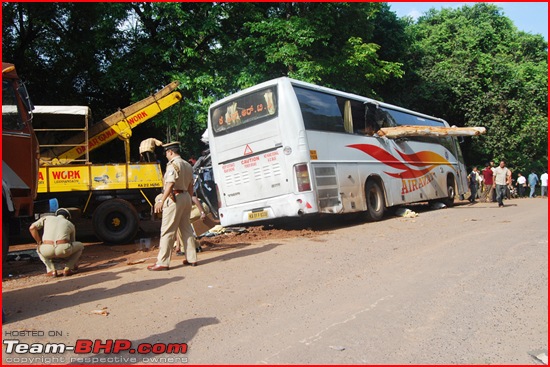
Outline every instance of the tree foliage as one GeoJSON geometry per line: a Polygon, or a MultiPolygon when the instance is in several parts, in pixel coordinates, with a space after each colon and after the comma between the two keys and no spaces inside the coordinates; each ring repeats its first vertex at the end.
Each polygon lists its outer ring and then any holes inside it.
{"type": "Polygon", "coordinates": [[[507,17],[503,16],[497,5],[477,4],[456,9],[431,10],[408,29],[414,40],[411,51],[413,65],[409,69],[414,71],[414,98],[409,102],[423,110],[446,119],[452,124],[460,126],[485,126],[489,133],[469,141],[464,150],[468,162],[480,164],[493,159],[505,159],[517,170],[532,169],[536,165],[546,167],[547,159],[547,69],[547,44],[540,35],[531,35],[518,31],[507,17]]]}
{"type": "MultiPolygon", "coordinates": [[[[478,163],[482,160],[504,157],[523,170],[535,162],[546,165],[547,127],[547,44],[542,37],[519,32],[495,5],[477,4],[454,10],[429,11],[415,23],[409,18],[398,19],[386,3],[241,3],[180,3],[174,2],[132,3],[17,3],[2,3],[4,60],[14,62],[27,82],[35,104],[85,104],[91,107],[98,120],[154,92],[172,80],[179,80],[183,101],[133,131],[132,148],[136,153],[140,138],[151,137],[183,141],[187,154],[197,155],[204,147],[199,139],[206,126],[208,107],[211,103],[233,92],[275,77],[286,76],[375,98],[441,117],[458,126],[487,126],[488,135],[465,141],[466,161],[478,163]]],[[[105,159],[113,160],[111,149],[105,159]]]]}

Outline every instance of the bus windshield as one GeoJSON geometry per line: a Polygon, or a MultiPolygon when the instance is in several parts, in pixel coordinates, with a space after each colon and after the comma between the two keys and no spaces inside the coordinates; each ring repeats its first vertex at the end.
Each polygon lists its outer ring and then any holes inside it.
{"type": "Polygon", "coordinates": [[[273,86],[240,97],[223,104],[212,110],[211,114],[212,127],[215,135],[228,133],[239,130],[248,126],[266,121],[277,116],[278,109],[277,102],[277,88],[273,86]]]}

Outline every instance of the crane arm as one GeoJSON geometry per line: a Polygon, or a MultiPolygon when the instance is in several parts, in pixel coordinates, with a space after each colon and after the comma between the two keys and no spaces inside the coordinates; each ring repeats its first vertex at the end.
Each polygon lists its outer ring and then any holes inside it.
{"type": "Polygon", "coordinates": [[[157,93],[131,105],[107,117],[90,127],[88,131],[88,139],[86,142],[85,133],[80,133],[66,140],[59,146],[42,153],[41,159],[43,164],[65,164],[77,159],[86,154],[86,150],[91,151],[113,140],[118,137],[124,140],[128,139],[132,134],[131,130],[151,118],[180,101],[182,97],[180,93],[175,90],[179,83],[177,82],[172,82],[157,93]]]}

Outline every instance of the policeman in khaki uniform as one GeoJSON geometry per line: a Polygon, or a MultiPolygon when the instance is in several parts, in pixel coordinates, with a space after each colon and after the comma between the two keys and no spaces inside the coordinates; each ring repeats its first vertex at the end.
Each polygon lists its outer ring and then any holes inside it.
{"type": "Polygon", "coordinates": [[[70,222],[71,216],[70,212],[64,208],[60,208],[56,211],[54,216],[46,216],[41,218],[32,224],[29,229],[30,233],[37,243],[37,252],[40,258],[47,268],[47,276],[56,277],[58,274],[52,259],[59,258],[66,259],[66,266],[63,271],[63,276],[70,276],[77,272],[78,268],[77,263],[82,253],[84,246],[81,242],[75,241],[75,226],[70,222]],[[41,237],[39,231],[43,229],[43,234],[41,237]]]}
{"type": "Polygon", "coordinates": [[[164,184],[163,193],[160,199],[156,200],[154,207],[154,213],[162,213],[162,219],[159,248],[156,264],[147,267],[148,270],[153,271],[169,270],[173,246],[178,228],[180,229],[185,247],[187,258],[184,264],[196,265],[196,254],[194,233],[190,221],[190,214],[192,206],[193,184],[193,174],[191,165],[180,157],[180,147],[178,142],[172,142],[163,145],[168,161],[164,178],[164,184]]]}

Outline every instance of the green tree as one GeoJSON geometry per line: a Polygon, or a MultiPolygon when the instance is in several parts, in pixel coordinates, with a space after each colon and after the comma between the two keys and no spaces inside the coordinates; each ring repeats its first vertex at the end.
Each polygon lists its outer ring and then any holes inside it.
{"type": "Polygon", "coordinates": [[[541,36],[527,34],[517,30],[509,18],[505,17],[497,6],[488,4],[477,4],[456,9],[431,10],[406,29],[414,41],[410,53],[409,64],[406,69],[414,72],[403,80],[411,92],[407,104],[434,115],[439,116],[458,126],[483,126],[487,128],[486,135],[467,140],[463,149],[468,163],[478,164],[491,159],[505,159],[517,170],[525,170],[537,165],[547,166],[547,44],[541,36]]]}

